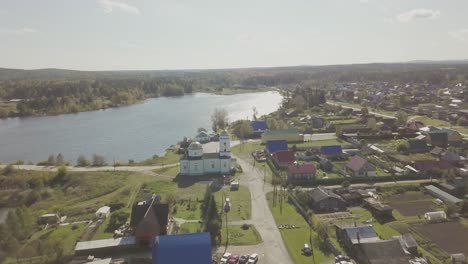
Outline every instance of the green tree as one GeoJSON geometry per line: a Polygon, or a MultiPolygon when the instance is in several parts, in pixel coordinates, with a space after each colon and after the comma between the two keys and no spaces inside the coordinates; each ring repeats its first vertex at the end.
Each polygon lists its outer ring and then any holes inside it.
{"type": "Polygon", "coordinates": [[[214,112],[211,117],[213,131],[217,131],[220,129],[225,129],[228,125],[228,113],[226,109],[220,108],[215,108],[214,112]]]}
{"type": "Polygon", "coordinates": [[[59,153],[56,158],[56,161],[55,162],[57,166],[61,166],[64,165],[64,158],[62,154],[60,153],[59,153]]]}
{"type": "Polygon", "coordinates": [[[86,158],[84,155],[80,155],[77,160],[77,166],[82,167],[86,167],[90,165],[90,163],[86,158]]]}
{"type": "Polygon", "coordinates": [[[125,224],[129,216],[129,213],[122,211],[115,211],[117,212],[112,213],[110,217],[108,226],[106,231],[108,232],[112,232],[119,228],[121,226],[125,224]]]}
{"type": "Polygon", "coordinates": [[[52,166],[54,166],[56,163],[55,156],[53,155],[49,155],[47,163],[47,165],[52,166]]]}
{"type": "Polygon", "coordinates": [[[92,158],[92,166],[104,166],[106,164],[104,156],[100,155],[94,154],[92,158]]]}
{"type": "Polygon", "coordinates": [[[342,188],[346,188],[350,187],[351,183],[348,181],[346,180],[341,183],[342,188]]]}
{"type": "Polygon", "coordinates": [[[6,176],[11,174],[15,172],[16,169],[15,168],[13,164],[9,164],[5,167],[4,167],[3,171],[3,175],[5,175],[6,176]]]}
{"type": "Polygon", "coordinates": [[[54,179],[54,181],[58,183],[63,183],[66,179],[67,174],[68,176],[68,172],[67,167],[62,165],[63,166],[59,167],[56,175],[54,179]]]}
{"type": "Polygon", "coordinates": [[[407,122],[408,118],[408,114],[407,116],[406,112],[402,111],[398,111],[395,116],[396,116],[396,124],[399,126],[405,126],[407,122]]]}
{"type": "Polygon", "coordinates": [[[253,133],[252,128],[250,124],[250,121],[246,120],[243,120],[240,125],[239,130],[239,134],[241,138],[241,139],[245,139],[250,137],[252,134],[253,133]]]}

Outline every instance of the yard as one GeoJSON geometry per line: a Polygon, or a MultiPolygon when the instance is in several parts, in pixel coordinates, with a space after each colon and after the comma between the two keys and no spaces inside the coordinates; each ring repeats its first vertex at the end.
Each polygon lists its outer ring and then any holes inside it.
{"type": "Polygon", "coordinates": [[[230,191],[229,187],[225,187],[219,191],[214,193],[217,204],[220,209],[223,201],[222,196],[229,198],[232,205],[231,209],[228,214],[229,221],[242,220],[247,220],[251,218],[251,196],[248,187],[241,185],[238,191],[230,191]]]}
{"type": "Polygon", "coordinates": [[[294,263],[299,264],[313,263],[315,258],[315,263],[322,263],[330,261],[335,257],[324,249],[324,243],[319,239],[317,234],[313,230],[312,235],[312,243],[310,243],[309,226],[302,216],[297,212],[295,207],[287,202],[283,202],[282,209],[278,203],[274,208],[273,205],[273,194],[268,192],[267,197],[268,202],[277,226],[282,225],[294,225],[300,227],[295,229],[282,229],[280,232],[286,247],[294,263]],[[304,256],[301,251],[305,243],[310,244],[314,253],[314,256],[304,256]]]}
{"type": "Polygon", "coordinates": [[[451,126],[450,122],[442,120],[435,119],[425,116],[417,116],[412,119],[413,120],[415,120],[423,122],[426,126],[433,125],[431,126],[442,127],[449,127],[451,126]]]}
{"type": "Polygon", "coordinates": [[[461,224],[457,222],[446,222],[448,223],[431,224],[427,224],[415,227],[415,229],[448,253],[450,254],[459,253],[463,253],[468,256],[468,228],[461,224]]]}
{"type": "Polygon", "coordinates": [[[408,192],[401,194],[392,196],[387,199],[389,205],[399,212],[403,216],[413,216],[424,215],[424,213],[429,212],[436,210],[441,210],[434,202],[434,198],[428,195],[424,194],[420,192],[412,191],[413,192],[408,192]]]}
{"type": "Polygon", "coordinates": [[[127,164],[130,166],[153,166],[157,165],[161,166],[166,165],[178,163],[181,157],[182,156],[178,154],[173,150],[167,150],[164,156],[158,157],[156,156],[140,162],[135,162],[127,164]]]}
{"type": "MultiPolygon", "coordinates": [[[[294,144],[295,145],[298,147],[304,147],[309,148],[325,146],[333,145],[350,146],[351,146],[351,144],[345,141],[338,139],[327,139],[327,140],[307,141],[302,143],[294,144]]],[[[292,146],[293,145],[289,146],[292,147],[292,146]]]]}
{"type": "MultiPolygon", "coordinates": [[[[248,229],[244,230],[241,225],[228,225],[229,241],[229,245],[241,246],[242,245],[255,245],[261,243],[262,241],[261,237],[258,232],[253,225],[248,225],[248,229]]],[[[181,234],[202,232],[202,225],[198,223],[185,223],[180,226],[179,233],[181,234]]],[[[223,223],[221,233],[222,240],[221,245],[226,245],[226,227],[225,222],[223,217],[223,223]]],[[[229,217],[227,221],[230,221],[229,217]]]]}
{"type": "Polygon", "coordinates": [[[260,141],[252,141],[250,142],[242,143],[235,146],[231,148],[232,153],[236,155],[239,155],[243,157],[249,156],[250,157],[251,153],[257,150],[261,150],[265,149],[265,145],[262,145],[260,141]]]}

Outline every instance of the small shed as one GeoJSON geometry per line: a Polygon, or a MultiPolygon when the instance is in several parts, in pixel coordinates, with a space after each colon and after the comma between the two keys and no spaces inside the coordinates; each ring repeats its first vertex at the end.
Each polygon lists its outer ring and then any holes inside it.
{"type": "Polygon", "coordinates": [[[111,208],[108,206],[104,206],[100,208],[96,211],[96,217],[99,218],[107,218],[110,214],[111,208]]]}
{"type": "Polygon", "coordinates": [[[60,217],[56,214],[45,214],[38,217],[38,223],[41,224],[56,224],[60,222],[60,217]]]}
{"type": "Polygon", "coordinates": [[[456,254],[452,254],[450,257],[452,263],[457,264],[461,264],[466,263],[466,258],[464,254],[462,253],[458,253],[456,254]]]}
{"type": "Polygon", "coordinates": [[[445,212],[443,211],[437,211],[435,212],[429,212],[425,213],[424,218],[428,221],[432,223],[445,221],[447,218],[447,216],[445,212]]]}

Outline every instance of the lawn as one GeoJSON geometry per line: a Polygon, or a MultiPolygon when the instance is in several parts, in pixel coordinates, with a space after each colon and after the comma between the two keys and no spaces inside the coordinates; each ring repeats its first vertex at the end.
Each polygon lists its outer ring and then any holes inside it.
{"type": "Polygon", "coordinates": [[[452,125],[448,122],[443,120],[434,119],[426,116],[418,116],[413,119],[414,120],[420,121],[422,122],[426,125],[438,126],[443,127],[449,127],[452,125]]]}
{"type": "Polygon", "coordinates": [[[268,192],[267,197],[268,203],[274,218],[277,225],[294,225],[300,227],[297,229],[282,229],[280,232],[286,247],[294,263],[299,264],[304,263],[311,263],[314,261],[312,256],[303,256],[301,250],[306,242],[311,245],[314,255],[315,263],[322,263],[330,261],[335,257],[330,253],[325,253],[321,250],[324,248],[323,242],[319,239],[317,234],[313,230],[312,235],[312,243],[310,243],[309,230],[309,226],[302,216],[297,212],[295,207],[291,204],[284,202],[281,209],[279,204],[273,207],[273,194],[268,192]]]}
{"type": "MultiPolygon", "coordinates": [[[[253,225],[249,225],[247,230],[242,229],[242,226],[238,225],[228,225],[229,241],[228,245],[234,245],[238,246],[245,245],[255,245],[261,243],[262,241],[261,237],[258,232],[253,225]]],[[[221,235],[222,233],[222,240],[221,245],[226,245],[226,226],[223,220],[223,225],[221,235]]]]}
{"type": "Polygon", "coordinates": [[[367,210],[361,207],[352,207],[347,209],[354,215],[354,219],[347,219],[343,221],[346,222],[364,222],[373,219],[372,224],[374,229],[381,239],[388,239],[392,237],[400,234],[399,232],[392,228],[391,223],[388,223],[382,224],[375,220],[371,213],[367,210]]]}
{"type": "Polygon", "coordinates": [[[232,153],[236,155],[246,156],[250,156],[252,152],[256,151],[257,150],[261,150],[265,149],[265,146],[260,143],[262,142],[258,141],[254,141],[252,142],[242,143],[235,146],[231,148],[232,153]]]}
{"type": "Polygon", "coordinates": [[[67,256],[72,254],[77,241],[83,233],[86,227],[85,222],[80,224],[76,224],[49,228],[45,230],[42,230],[34,234],[23,246],[19,251],[18,255],[23,257],[27,257],[56,254],[59,248],[63,249],[63,255],[67,256]],[[38,244],[42,246],[39,251],[38,244]]]}
{"type": "Polygon", "coordinates": [[[223,200],[222,198],[223,194],[230,199],[232,206],[230,212],[228,213],[228,217],[229,221],[240,220],[247,220],[251,218],[251,196],[248,187],[244,186],[240,186],[239,191],[230,191],[230,189],[226,187],[214,193],[217,204],[221,210],[221,204],[223,200]]]}
{"type": "Polygon", "coordinates": [[[151,158],[140,162],[135,162],[127,164],[130,166],[153,166],[157,165],[161,166],[166,165],[178,163],[181,157],[181,155],[177,154],[175,151],[171,150],[167,150],[164,156],[151,158]]]}
{"type": "Polygon", "coordinates": [[[182,234],[197,233],[202,232],[202,228],[203,228],[201,224],[199,223],[185,223],[180,226],[178,234],[182,234]]]}

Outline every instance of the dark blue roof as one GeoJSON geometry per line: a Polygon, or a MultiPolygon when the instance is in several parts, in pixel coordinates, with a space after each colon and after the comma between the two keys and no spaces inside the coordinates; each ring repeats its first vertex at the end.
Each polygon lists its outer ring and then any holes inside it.
{"type": "Polygon", "coordinates": [[[264,130],[268,129],[268,127],[266,121],[251,121],[251,126],[254,132],[255,131],[264,131],[264,130]]]}
{"type": "Polygon", "coordinates": [[[333,145],[329,146],[324,146],[320,147],[320,151],[322,154],[329,155],[338,155],[343,153],[342,146],[340,145],[333,145]]]}
{"type": "Polygon", "coordinates": [[[288,149],[288,142],[285,140],[274,140],[270,141],[267,141],[266,146],[268,153],[272,154],[279,151],[287,151],[288,149]]]}
{"type": "Polygon", "coordinates": [[[209,232],[203,233],[184,234],[174,235],[159,236],[155,238],[155,245],[153,249],[152,264],[173,264],[180,263],[203,264],[211,264],[212,259],[211,254],[211,240],[209,232]]]}

